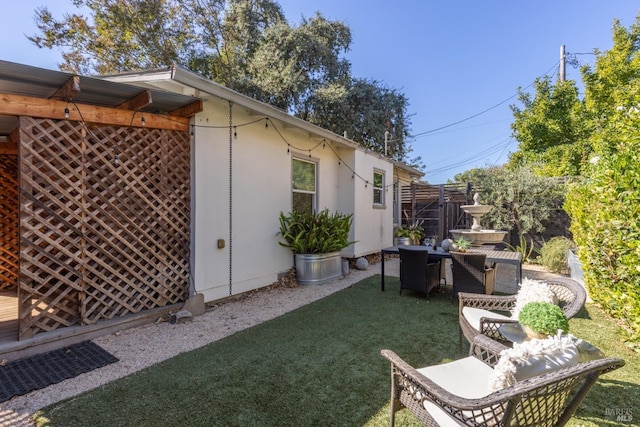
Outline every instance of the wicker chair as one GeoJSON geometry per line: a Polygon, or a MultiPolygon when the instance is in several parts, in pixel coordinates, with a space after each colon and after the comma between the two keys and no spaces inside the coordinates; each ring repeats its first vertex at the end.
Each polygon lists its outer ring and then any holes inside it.
{"type": "MultiPolygon", "coordinates": [[[[482,334],[499,341],[506,342],[498,330],[500,326],[507,323],[517,323],[517,319],[510,318],[510,311],[514,308],[516,301],[516,295],[502,296],[472,294],[462,292],[458,294],[459,306],[459,324],[460,328],[459,345],[460,354],[462,354],[462,335],[470,342],[477,334],[482,334]]],[[[571,278],[559,277],[545,280],[558,299],[560,305],[568,319],[576,315],[584,306],[586,299],[586,293],[581,284],[571,278]]]]}
{"type": "Polygon", "coordinates": [[[394,426],[396,412],[406,406],[426,426],[484,426],[488,425],[513,426],[564,426],[599,376],[623,366],[625,362],[621,359],[607,358],[582,363],[543,374],[518,382],[514,385],[498,391],[481,393],[470,389],[482,389],[486,385],[477,383],[486,379],[499,359],[499,351],[506,348],[499,343],[479,334],[472,343],[471,356],[451,362],[416,370],[391,350],[382,350],[381,354],[391,362],[391,426],[394,426]],[[475,394],[482,396],[470,397],[475,394]]]}
{"type": "Polygon", "coordinates": [[[473,253],[451,252],[452,262],[453,298],[457,297],[460,292],[487,294],[492,294],[495,286],[495,263],[490,267],[486,267],[486,255],[481,253],[473,253]]]}
{"type": "Polygon", "coordinates": [[[404,288],[428,294],[439,285],[440,267],[439,261],[432,262],[428,258],[428,253],[423,250],[399,247],[400,265],[400,294],[404,288]]]}

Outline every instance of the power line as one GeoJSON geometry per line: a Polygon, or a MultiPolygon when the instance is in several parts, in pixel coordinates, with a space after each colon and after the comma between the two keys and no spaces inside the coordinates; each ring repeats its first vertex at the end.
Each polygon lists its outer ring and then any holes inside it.
{"type": "MultiPolygon", "coordinates": [[[[447,125],[441,126],[437,128],[415,134],[409,136],[409,138],[414,138],[436,132],[440,130],[448,128],[467,121],[486,113],[500,106],[510,100],[519,95],[520,91],[525,90],[529,88],[534,84],[536,79],[529,84],[525,87],[509,97],[498,103],[482,111],[460,120],[454,122],[447,125]]],[[[559,61],[558,61],[546,71],[541,75],[543,76],[547,75],[552,69],[557,69],[559,65],[559,61]]]]}

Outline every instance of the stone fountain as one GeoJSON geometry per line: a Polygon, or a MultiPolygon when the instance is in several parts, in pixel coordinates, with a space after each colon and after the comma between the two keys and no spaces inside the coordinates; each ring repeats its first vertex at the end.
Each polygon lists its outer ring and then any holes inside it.
{"type": "Polygon", "coordinates": [[[484,244],[496,244],[502,242],[508,231],[494,230],[483,230],[479,219],[494,207],[490,205],[481,205],[479,202],[479,194],[475,192],[473,199],[475,204],[471,205],[462,205],[461,207],[464,211],[472,216],[473,222],[471,229],[459,229],[449,230],[454,240],[464,237],[467,240],[471,241],[473,246],[480,246],[484,244]]]}

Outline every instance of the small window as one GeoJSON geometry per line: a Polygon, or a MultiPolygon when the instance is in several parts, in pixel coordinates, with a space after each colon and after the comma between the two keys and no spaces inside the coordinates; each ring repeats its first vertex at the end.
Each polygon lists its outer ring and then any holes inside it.
{"type": "Polygon", "coordinates": [[[373,176],[373,205],[384,205],[384,173],[379,171],[374,171],[373,176]]]}
{"type": "Polygon", "coordinates": [[[292,165],[292,209],[299,212],[312,213],[316,207],[316,163],[294,158],[292,165]]]}

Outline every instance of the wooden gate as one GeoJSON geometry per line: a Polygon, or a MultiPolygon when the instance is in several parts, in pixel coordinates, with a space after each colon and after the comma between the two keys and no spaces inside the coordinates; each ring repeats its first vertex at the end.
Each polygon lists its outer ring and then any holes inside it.
{"type": "Polygon", "coordinates": [[[411,185],[402,187],[402,199],[403,223],[413,224],[417,222],[421,224],[427,237],[436,236],[438,241],[448,237],[450,229],[468,228],[467,217],[459,207],[463,205],[473,203],[472,197],[472,188],[470,183],[455,183],[434,185],[413,183],[411,185]]]}
{"type": "Polygon", "coordinates": [[[27,339],[38,333],[75,325],[94,324],[99,321],[181,302],[187,299],[189,286],[190,230],[190,153],[188,132],[182,131],[97,125],[86,125],[82,122],[20,117],[20,180],[19,339],[27,339]]]}

